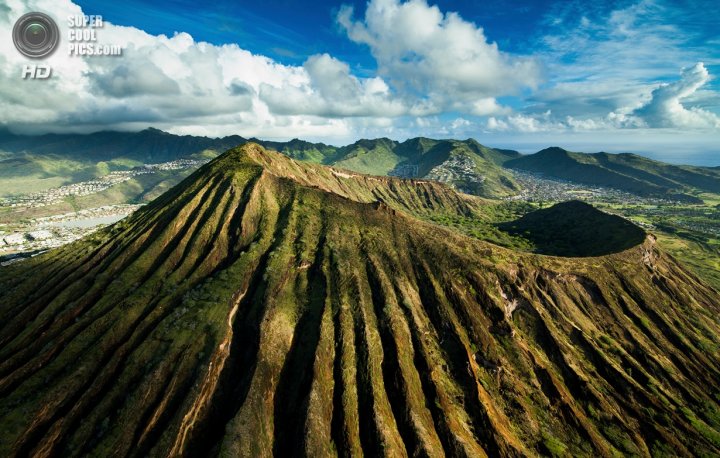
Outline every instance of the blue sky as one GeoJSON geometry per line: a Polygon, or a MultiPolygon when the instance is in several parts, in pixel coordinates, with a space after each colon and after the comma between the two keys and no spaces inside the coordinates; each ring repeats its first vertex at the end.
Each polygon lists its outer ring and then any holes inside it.
{"type": "MultiPolygon", "coordinates": [[[[76,102],[57,107],[56,115],[32,113],[27,103],[0,121],[15,131],[34,132],[112,129],[137,130],[151,125],[174,132],[211,135],[238,134],[278,139],[298,137],[338,144],[364,137],[386,136],[399,139],[417,136],[477,138],[484,143],[530,151],[552,144],[583,150],[634,151],[687,162],[720,163],[720,26],[720,2],[703,0],[577,1],[471,0],[391,0],[310,2],[302,1],[195,1],[20,0],[6,11],[7,22],[31,7],[61,18],[69,12],[102,15],[110,24],[100,32],[105,42],[123,44],[123,58],[71,58],[56,52],[54,80],[39,89],[65,93],[76,102]]],[[[0,44],[0,57],[7,57],[4,72],[0,65],[0,88],[10,88],[16,53],[0,44]]]]}
{"type": "MultiPolygon", "coordinates": [[[[287,63],[300,64],[311,55],[326,52],[355,64],[358,71],[370,71],[377,66],[366,48],[351,42],[337,26],[336,17],[341,5],[351,5],[358,14],[363,14],[367,6],[366,1],[266,1],[262,2],[240,1],[217,1],[200,4],[191,0],[149,1],[129,0],[121,2],[105,0],[81,0],[76,2],[86,11],[101,14],[108,20],[121,25],[132,25],[151,33],[171,35],[175,32],[187,32],[197,39],[215,44],[236,43],[245,48],[287,63]]],[[[485,2],[454,0],[431,3],[446,11],[457,11],[467,20],[483,26],[490,39],[498,42],[502,48],[521,53],[534,43],[530,38],[548,25],[548,17],[565,2],[492,0],[485,2]]],[[[604,10],[611,8],[608,2],[604,10]]]]}
{"type": "MultiPolygon", "coordinates": [[[[197,40],[215,44],[236,43],[244,48],[288,64],[300,64],[313,54],[328,53],[350,63],[357,72],[370,74],[377,67],[366,46],[351,42],[338,26],[336,16],[343,5],[352,6],[359,17],[364,14],[368,2],[360,0],[321,1],[271,0],[261,2],[224,0],[201,3],[190,0],[161,0],[157,1],[127,0],[120,2],[112,0],[76,0],[86,13],[100,14],[113,23],[134,26],[153,34],[171,35],[177,32],[187,32],[197,40]]],[[[506,52],[532,54],[550,51],[542,38],[549,35],[562,35],[563,31],[578,27],[583,18],[604,23],[612,12],[633,6],[639,3],[630,1],[565,1],[491,0],[480,2],[472,0],[444,0],[429,2],[444,12],[458,12],[463,18],[483,28],[487,37],[506,52]]],[[[720,8],[715,0],[674,0],[656,3],[659,7],[657,13],[646,18],[678,27],[685,35],[682,47],[706,50],[715,61],[720,57],[720,51],[712,49],[720,38],[718,23],[720,8]]],[[[571,64],[579,55],[569,53],[561,58],[564,63],[571,64]]],[[[665,75],[657,80],[671,80],[675,75],[665,75]]],[[[720,69],[720,63],[712,62],[712,70],[720,69]]],[[[720,82],[714,81],[713,85],[716,89],[720,82]]]]}

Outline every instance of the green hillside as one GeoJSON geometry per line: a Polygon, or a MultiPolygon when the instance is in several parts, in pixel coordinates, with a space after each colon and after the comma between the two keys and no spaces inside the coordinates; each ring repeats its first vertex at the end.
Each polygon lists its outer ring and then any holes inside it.
{"type": "Polygon", "coordinates": [[[396,165],[404,159],[395,152],[397,142],[384,138],[371,140],[360,140],[355,143],[339,149],[336,154],[337,159],[331,162],[334,166],[351,170],[362,173],[374,175],[386,175],[395,168],[396,165]]]}
{"type": "Polygon", "coordinates": [[[321,143],[313,143],[298,139],[293,139],[287,142],[263,141],[263,140],[253,139],[248,140],[259,144],[266,148],[280,152],[294,159],[317,163],[332,163],[338,154],[338,148],[334,146],[321,143]]]}
{"type": "Polygon", "coordinates": [[[506,167],[542,174],[547,176],[576,182],[615,188],[640,195],[697,203],[702,202],[695,194],[701,191],[717,193],[720,189],[720,173],[710,168],[687,166],[679,166],[667,164],[631,154],[620,154],[598,153],[590,154],[570,152],[559,147],[551,147],[530,155],[510,160],[505,163],[506,167]]]}
{"type": "Polygon", "coordinates": [[[486,147],[471,139],[465,141],[451,140],[436,140],[418,137],[398,143],[388,139],[362,140],[338,150],[338,159],[329,163],[335,166],[363,173],[378,175],[395,175],[419,178],[423,177],[446,183],[463,192],[485,197],[501,197],[514,194],[519,189],[509,173],[501,167],[503,163],[518,156],[517,152],[505,150],[496,150],[486,147]]]}
{"type": "Polygon", "coordinates": [[[720,302],[717,294],[659,248],[651,236],[621,253],[593,258],[559,258],[516,252],[414,217],[441,213],[459,218],[481,210],[482,200],[457,193],[441,183],[372,177],[300,162],[251,144],[224,153],[130,217],[83,240],[0,270],[0,456],[473,456],[717,456],[720,452],[720,400],[712,388],[720,385],[720,302]]]}
{"type": "Polygon", "coordinates": [[[594,156],[599,163],[608,168],[630,176],[634,176],[640,179],[644,179],[652,183],[671,189],[677,188],[678,186],[694,188],[713,193],[720,193],[720,172],[709,168],[686,166],[677,166],[652,160],[633,154],[618,154],[598,153],[594,156]]]}

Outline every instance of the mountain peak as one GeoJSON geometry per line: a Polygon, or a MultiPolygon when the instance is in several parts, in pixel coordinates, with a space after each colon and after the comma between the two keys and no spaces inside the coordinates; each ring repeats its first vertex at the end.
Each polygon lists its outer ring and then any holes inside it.
{"type": "Polygon", "coordinates": [[[390,146],[390,147],[394,146],[398,143],[390,138],[384,137],[372,139],[360,139],[355,142],[354,145],[361,146],[368,149],[372,149],[378,145],[390,146]]]}
{"type": "Polygon", "coordinates": [[[547,156],[568,156],[570,152],[561,147],[555,146],[550,147],[546,148],[539,151],[535,154],[547,156]]]}
{"type": "Polygon", "coordinates": [[[139,132],[142,133],[150,134],[165,135],[173,135],[165,131],[158,129],[154,127],[149,127],[139,132]]]}
{"type": "Polygon", "coordinates": [[[226,152],[206,165],[213,173],[228,177],[238,174],[254,174],[258,173],[275,177],[290,183],[293,187],[311,188],[349,200],[365,204],[382,202],[384,206],[414,214],[421,214],[444,208],[466,214],[470,212],[470,207],[476,201],[471,197],[460,196],[447,186],[441,183],[425,180],[411,180],[392,177],[370,176],[347,170],[302,161],[298,161],[253,142],[249,142],[226,152]],[[378,196],[384,196],[381,200],[378,196]]]}

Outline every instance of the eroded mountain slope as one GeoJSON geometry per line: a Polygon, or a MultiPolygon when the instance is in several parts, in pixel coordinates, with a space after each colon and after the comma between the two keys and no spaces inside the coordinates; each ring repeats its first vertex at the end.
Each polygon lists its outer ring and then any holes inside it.
{"type": "MultiPolygon", "coordinates": [[[[400,207],[434,206],[433,185],[391,179],[377,189],[367,177],[345,178],[353,184],[341,185],[332,169],[301,166],[252,144],[221,156],[130,218],[87,239],[0,271],[0,453],[4,456],[166,456],[413,455],[442,456],[612,455],[617,454],[690,456],[720,454],[718,292],[708,288],[655,246],[654,239],[618,254],[598,258],[566,259],[516,253],[415,219],[400,207]],[[384,205],[372,201],[380,193],[399,196],[384,205]]],[[[454,205],[446,187],[436,186],[446,205],[454,205]]]]}

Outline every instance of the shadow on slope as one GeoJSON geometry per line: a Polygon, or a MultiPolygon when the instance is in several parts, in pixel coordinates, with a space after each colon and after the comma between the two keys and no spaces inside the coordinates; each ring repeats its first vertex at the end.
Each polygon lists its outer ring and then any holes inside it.
{"type": "Polygon", "coordinates": [[[515,221],[499,224],[499,228],[513,235],[524,237],[536,246],[534,252],[550,255],[570,257],[584,257],[605,255],[622,251],[642,243],[646,233],[638,226],[618,216],[608,214],[596,209],[592,205],[579,201],[569,201],[560,203],[546,209],[537,210],[527,214],[515,221]]]}

